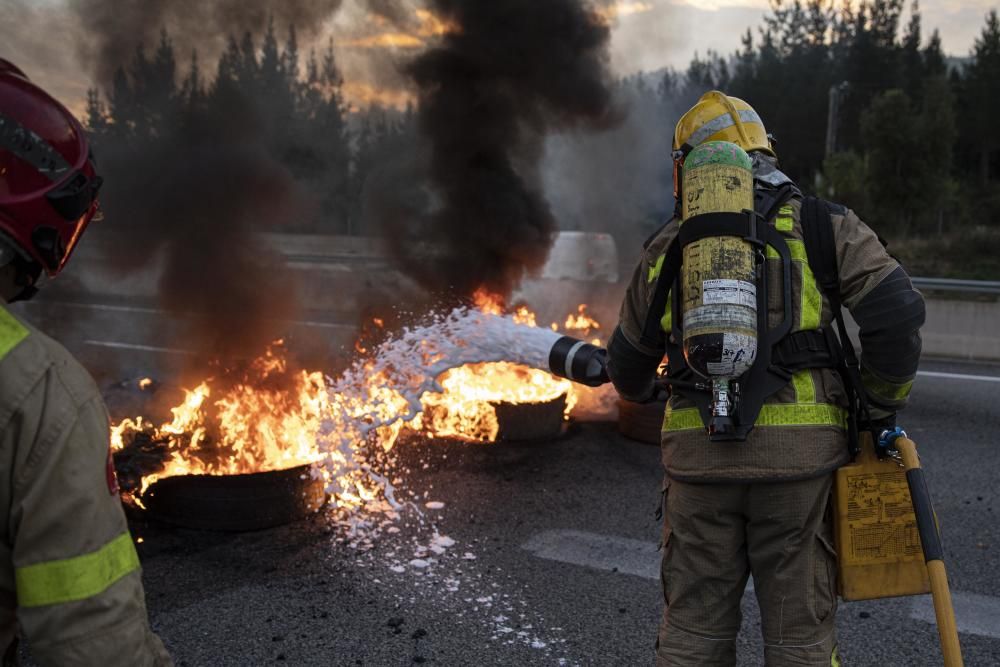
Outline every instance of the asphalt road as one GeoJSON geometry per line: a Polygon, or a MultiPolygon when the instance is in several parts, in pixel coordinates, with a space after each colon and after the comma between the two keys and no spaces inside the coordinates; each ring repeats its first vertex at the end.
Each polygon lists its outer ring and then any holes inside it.
{"type": "MultiPolygon", "coordinates": [[[[244,534],[198,532],[133,520],[153,624],[180,665],[650,665],[661,605],[657,571],[659,526],[654,517],[661,481],[658,448],[623,439],[611,424],[583,424],[556,441],[531,445],[481,445],[418,441],[401,444],[408,489],[420,495],[420,503],[365,548],[344,542],[344,533],[323,515],[283,528],[244,534]]],[[[919,445],[941,526],[967,665],[1000,665],[1000,454],[996,450],[1000,382],[926,375],[919,377],[902,423],[919,445]]],[[[837,615],[841,652],[845,665],[933,665],[941,662],[928,596],[842,604],[837,615]]],[[[763,665],[756,604],[749,593],[744,598],[744,625],[739,647],[741,665],[763,665]]],[[[926,362],[923,371],[1000,377],[1000,366],[926,362]]]]}

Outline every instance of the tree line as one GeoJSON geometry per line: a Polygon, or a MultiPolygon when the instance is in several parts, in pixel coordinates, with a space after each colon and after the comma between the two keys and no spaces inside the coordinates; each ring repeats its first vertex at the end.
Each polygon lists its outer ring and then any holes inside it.
{"type": "Polygon", "coordinates": [[[211,74],[207,75],[196,51],[183,66],[165,29],[154,49],[139,46],[129,61],[119,66],[108,90],[89,89],[86,110],[86,123],[98,154],[130,151],[133,155],[176,136],[188,136],[200,132],[198,119],[211,115],[226,116],[219,122],[200,125],[214,127],[231,123],[250,123],[268,153],[284,166],[315,202],[312,213],[284,231],[336,234],[372,234],[376,231],[365,227],[361,195],[370,170],[415,133],[414,109],[399,110],[374,104],[362,109],[350,109],[343,98],[343,79],[335,58],[332,40],[321,52],[310,51],[305,57],[300,53],[294,25],[280,43],[272,20],[262,35],[231,35],[211,74]]]}
{"type": "MultiPolygon", "coordinates": [[[[545,169],[565,171],[565,178],[547,178],[560,184],[564,203],[587,202],[566,226],[619,232],[651,229],[671,212],[669,147],[674,122],[705,90],[719,89],[753,104],[774,136],[782,168],[807,191],[851,206],[922,273],[995,274],[993,255],[1000,248],[1000,104],[1000,21],[995,10],[988,13],[968,58],[946,58],[937,30],[925,30],[917,2],[904,8],[904,0],[867,0],[834,5],[832,0],[773,0],[763,24],[746,32],[737,53],[696,55],[687,68],[624,77],[615,87],[628,110],[625,126],[606,137],[560,137],[549,152],[567,165],[550,160],[545,169]],[[619,183],[615,202],[590,201],[602,193],[597,183],[619,183]],[[584,176],[577,158],[601,155],[584,176]],[[586,211],[601,209],[601,220],[586,221],[586,211]],[[633,136],[634,150],[621,140],[633,136]]],[[[181,65],[166,31],[152,51],[141,48],[120,69],[106,92],[89,91],[86,120],[98,149],[143,146],[182,128],[191,111],[228,108],[233,95],[251,101],[268,150],[318,202],[317,214],[302,220],[295,231],[373,235],[379,231],[364,215],[364,185],[379,166],[417,149],[414,109],[348,108],[332,43],[318,53],[300,54],[293,25],[280,40],[272,21],[262,35],[232,36],[209,76],[195,53],[181,65]]]]}
{"type": "Polygon", "coordinates": [[[1000,52],[1000,24],[996,9],[989,12],[967,58],[946,58],[937,29],[926,32],[917,1],[905,8],[902,0],[867,0],[835,6],[829,0],[771,0],[770,12],[756,31],[746,31],[740,51],[729,58],[714,54],[694,59],[685,74],[668,73],[664,83],[669,90],[718,88],[752,103],[774,135],[782,168],[808,191],[851,206],[922,273],[960,273],[972,277],[999,278],[995,257],[1000,248],[1000,52]]]}

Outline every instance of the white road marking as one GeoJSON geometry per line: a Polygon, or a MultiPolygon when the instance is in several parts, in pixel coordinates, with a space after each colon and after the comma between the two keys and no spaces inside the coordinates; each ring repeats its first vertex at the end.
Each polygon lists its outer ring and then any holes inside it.
{"type": "MultiPolygon", "coordinates": [[[[1000,639],[1000,598],[965,592],[952,592],[952,598],[958,631],[965,634],[973,634],[1000,639]]],[[[932,598],[929,594],[913,599],[910,614],[911,619],[936,624],[932,598]]]]}
{"type": "Polygon", "coordinates": [[[608,571],[615,571],[651,579],[658,579],[660,554],[655,543],[573,530],[550,530],[533,535],[522,547],[541,558],[608,571]]]}
{"type": "Polygon", "coordinates": [[[990,382],[1000,382],[1000,377],[992,376],[965,374],[958,374],[942,372],[924,371],[918,371],[917,375],[922,376],[945,379],[968,380],[990,382]]]}
{"type": "MultiPolygon", "coordinates": [[[[614,571],[653,580],[659,580],[660,553],[655,543],[576,530],[548,530],[536,534],[521,546],[539,558],[581,566],[609,572],[614,571]]],[[[1000,598],[953,590],[952,595],[958,629],[960,633],[1000,638],[1000,598]]],[[[910,608],[910,617],[915,620],[936,623],[931,595],[913,597],[910,608]]],[[[746,593],[753,591],[753,580],[749,579],[746,593]]]]}
{"type": "Polygon", "coordinates": [[[150,352],[157,352],[188,355],[194,354],[192,351],[161,347],[127,343],[114,341],[85,340],[84,344],[102,347],[107,347],[117,349],[123,349],[150,352]]]}
{"type": "MultiPolygon", "coordinates": [[[[167,316],[164,311],[153,308],[137,306],[126,306],[106,304],[97,304],[54,301],[45,302],[50,305],[56,304],[60,306],[102,311],[167,316]]],[[[334,323],[309,320],[275,320],[275,321],[296,326],[300,326],[320,328],[356,330],[358,326],[351,324],[334,323]]],[[[195,313],[188,313],[182,316],[194,318],[199,316],[195,313]]]]}

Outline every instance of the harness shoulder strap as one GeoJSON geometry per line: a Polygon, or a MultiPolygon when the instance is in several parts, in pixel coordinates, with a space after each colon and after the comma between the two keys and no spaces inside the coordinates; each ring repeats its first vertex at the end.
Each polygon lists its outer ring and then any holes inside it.
{"type": "Polygon", "coordinates": [[[819,285],[834,307],[835,315],[839,312],[840,301],[839,282],[839,275],[832,223],[829,211],[825,202],[812,196],[808,196],[803,199],[801,221],[806,252],[809,265],[819,285]]]}
{"type": "MultiPolygon", "coordinates": [[[[859,450],[858,437],[858,420],[869,421],[868,403],[861,379],[860,364],[854,347],[848,335],[843,316],[839,274],[831,213],[829,203],[815,197],[809,196],[803,199],[801,219],[804,243],[809,265],[819,285],[831,306],[836,323],[839,340],[840,359],[837,368],[842,377],[848,394],[850,417],[849,422],[848,445],[853,459],[859,450]]],[[[834,344],[832,330],[827,337],[834,344]]]]}
{"type": "Polygon", "coordinates": [[[660,322],[669,304],[668,300],[671,289],[679,277],[682,254],[679,239],[675,238],[667,248],[660,273],[654,288],[653,294],[641,336],[641,344],[647,347],[655,349],[663,346],[666,337],[660,326],[660,322]]]}

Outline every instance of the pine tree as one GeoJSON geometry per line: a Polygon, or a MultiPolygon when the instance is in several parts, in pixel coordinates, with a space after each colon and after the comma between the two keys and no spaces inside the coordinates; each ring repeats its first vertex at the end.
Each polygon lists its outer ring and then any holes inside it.
{"type": "Polygon", "coordinates": [[[92,137],[99,138],[107,132],[108,124],[108,118],[106,106],[101,99],[100,93],[97,88],[88,88],[87,93],[85,126],[92,137]]]}
{"type": "Polygon", "coordinates": [[[239,43],[238,56],[236,63],[236,79],[239,87],[249,99],[258,99],[260,70],[256,50],[251,33],[247,30],[239,43]]]}
{"type": "Polygon", "coordinates": [[[919,96],[926,75],[924,59],[921,50],[921,17],[917,0],[914,0],[911,6],[911,15],[904,34],[901,45],[901,83],[903,88],[911,96],[919,96]]]}
{"type": "Polygon", "coordinates": [[[997,152],[1000,148],[1000,127],[996,121],[1000,114],[1000,21],[996,10],[991,10],[987,16],[986,23],[980,35],[975,41],[973,51],[973,62],[969,65],[966,77],[966,85],[968,93],[968,103],[967,108],[970,122],[962,124],[968,128],[974,128],[975,137],[967,137],[966,141],[971,145],[978,145],[979,169],[979,177],[982,185],[987,186],[993,179],[993,163],[997,152]]]}
{"type": "Polygon", "coordinates": [[[897,232],[913,231],[911,226],[920,209],[918,200],[929,179],[919,159],[925,150],[916,112],[908,95],[903,90],[893,89],[875,97],[870,106],[862,115],[862,137],[867,155],[867,185],[873,208],[871,215],[880,230],[888,229],[897,232]]]}
{"type": "Polygon", "coordinates": [[[296,30],[294,24],[289,24],[288,37],[282,52],[282,65],[287,81],[289,88],[295,88],[299,81],[299,56],[296,30]]]}
{"type": "Polygon", "coordinates": [[[927,45],[922,53],[925,74],[928,76],[945,76],[947,73],[947,67],[942,47],[939,31],[935,28],[927,45]]]}
{"type": "Polygon", "coordinates": [[[181,90],[180,94],[184,105],[188,111],[201,105],[205,95],[204,86],[201,75],[197,50],[192,50],[191,61],[188,72],[181,86],[181,90]]]}

